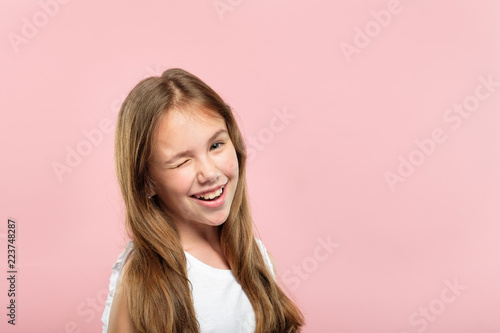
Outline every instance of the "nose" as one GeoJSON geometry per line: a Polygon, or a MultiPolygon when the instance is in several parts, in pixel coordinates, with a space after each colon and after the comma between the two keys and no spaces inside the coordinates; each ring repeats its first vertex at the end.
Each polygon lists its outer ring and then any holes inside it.
{"type": "Polygon", "coordinates": [[[207,158],[199,162],[198,166],[197,179],[200,184],[211,183],[215,183],[218,179],[220,177],[220,173],[213,161],[208,157],[207,158]]]}

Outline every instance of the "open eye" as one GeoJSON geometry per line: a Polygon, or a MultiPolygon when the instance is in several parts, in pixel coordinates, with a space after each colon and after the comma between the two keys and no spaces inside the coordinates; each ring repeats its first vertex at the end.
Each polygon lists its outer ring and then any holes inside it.
{"type": "Polygon", "coordinates": [[[218,149],[225,143],[221,142],[215,142],[215,143],[211,145],[210,150],[213,150],[218,149]]]}

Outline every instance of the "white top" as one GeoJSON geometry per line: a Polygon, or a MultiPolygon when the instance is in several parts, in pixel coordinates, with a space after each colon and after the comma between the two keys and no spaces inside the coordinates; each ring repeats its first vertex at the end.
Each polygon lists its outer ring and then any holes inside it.
{"type": "MultiPolygon", "coordinates": [[[[187,263],[188,278],[191,283],[195,313],[200,326],[200,333],[250,333],[255,331],[255,316],[250,301],[235,278],[231,270],[218,269],[201,262],[189,253],[185,252],[187,263]]],[[[110,311],[117,282],[123,267],[133,247],[134,242],[130,241],[113,266],[109,287],[109,292],[102,317],[103,327],[103,333],[107,333],[110,311]]],[[[265,262],[273,277],[274,273],[271,261],[263,244],[260,240],[256,240],[265,262]]]]}

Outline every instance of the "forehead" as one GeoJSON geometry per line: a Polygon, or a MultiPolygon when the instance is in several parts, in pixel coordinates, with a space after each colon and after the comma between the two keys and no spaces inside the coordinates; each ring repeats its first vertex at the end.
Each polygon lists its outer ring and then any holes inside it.
{"type": "Polygon", "coordinates": [[[223,118],[217,113],[211,110],[201,108],[193,106],[191,109],[173,109],[165,113],[161,119],[158,128],[157,128],[153,150],[157,148],[166,153],[175,153],[180,150],[193,149],[198,145],[207,143],[206,141],[215,133],[222,129],[227,130],[226,124],[223,118]]]}

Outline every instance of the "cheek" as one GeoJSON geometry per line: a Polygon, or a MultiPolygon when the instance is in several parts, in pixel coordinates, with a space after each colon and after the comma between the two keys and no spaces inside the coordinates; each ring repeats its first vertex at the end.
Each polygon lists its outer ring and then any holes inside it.
{"type": "Polygon", "coordinates": [[[188,193],[190,189],[192,181],[184,172],[177,172],[167,175],[160,175],[155,181],[157,185],[158,189],[158,194],[167,198],[170,200],[174,200],[182,194],[188,193]]]}
{"type": "Polygon", "coordinates": [[[238,161],[236,153],[234,149],[232,149],[232,151],[229,155],[226,161],[225,166],[226,170],[225,170],[227,174],[232,176],[233,178],[237,178],[239,173],[239,168],[238,161]]]}
{"type": "Polygon", "coordinates": [[[174,177],[170,177],[170,182],[168,183],[169,193],[176,195],[182,195],[187,193],[190,191],[193,180],[192,173],[189,172],[187,168],[180,172],[176,173],[174,177]]]}

